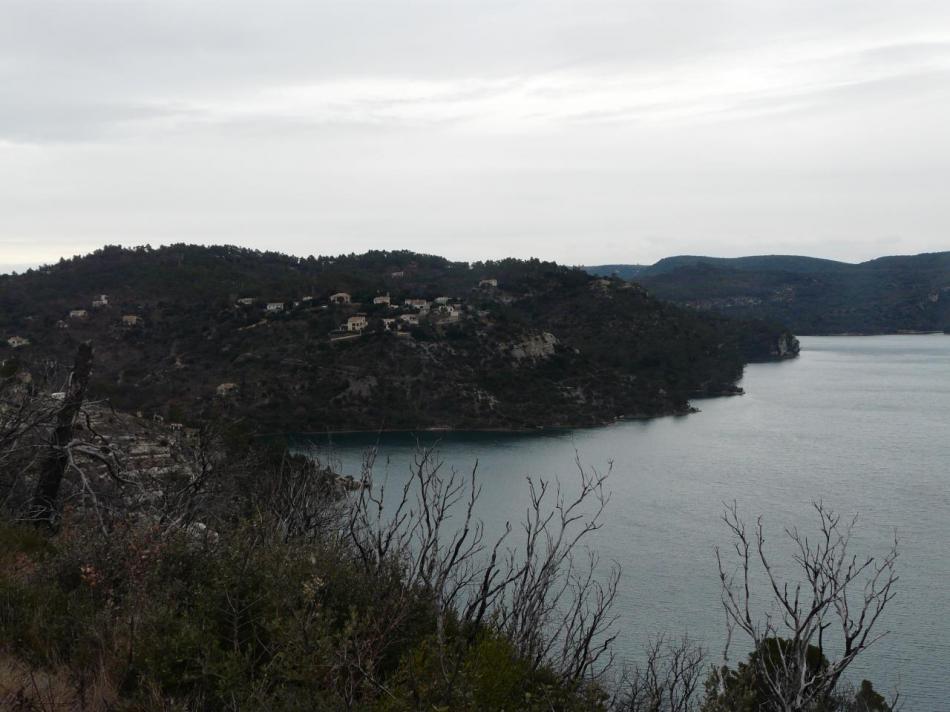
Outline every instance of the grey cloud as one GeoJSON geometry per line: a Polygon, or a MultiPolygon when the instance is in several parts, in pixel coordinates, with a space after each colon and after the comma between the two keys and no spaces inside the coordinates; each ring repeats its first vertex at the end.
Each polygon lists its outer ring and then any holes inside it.
{"type": "Polygon", "coordinates": [[[950,208],[939,193],[950,172],[946,125],[950,120],[950,6],[926,1],[731,0],[619,2],[605,0],[207,1],[10,0],[0,5],[0,263],[27,263],[105,242],[232,241],[302,253],[371,247],[411,247],[469,257],[538,253],[570,261],[651,260],[671,251],[727,253],[768,250],[761,240],[841,257],[872,257],[881,235],[900,235],[907,250],[941,248],[950,224],[950,208]]]}

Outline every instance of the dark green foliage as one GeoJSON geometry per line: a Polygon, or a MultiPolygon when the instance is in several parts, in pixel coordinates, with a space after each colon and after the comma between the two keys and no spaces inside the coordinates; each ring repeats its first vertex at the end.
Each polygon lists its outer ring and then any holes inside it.
{"type": "Polygon", "coordinates": [[[852,264],[804,257],[784,256],[745,257],[732,259],[684,256],[664,259],[652,266],[630,270],[618,265],[589,269],[599,275],[610,269],[641,284],[660,298],[743,319],[763,319],[784,324],[798,334],[862,333],[866,334],[893,333],[904,331],[946,331],[950,326],[950,251],[902,257],[885,257],[859,264],[852,264]]]}
{"type": "Polygon", "coordinates": [[[108,687],[121,709],[153,709],[156,699],[181,702],[189,709],[335,710],[349,708],[389,710],[440,709],[538,709],[591,710],[605,704],[597,689],[567,684],[547,669],[532,669],[504,638],[486,627],[470,641],[465,631],[449,630],[461,652],[458,674],[448,688],[436,651],[436,615],[426,592],[407,590],[395,568],[372,575],[361,569],[342,546],[331,541],[309,546],[278,541],[266,520],[243,520],[221,530],[215,541],[134,526],[117,527],[107,539],[76,520],[49,541],[35,531],[8,524],[0,526],[3,562],[0,581],[0,663],[12,657],[38,671],[68,668],[71,680],[108,687]]]}
{"type": "Polygon", "coordinates": [[[400,429],[433,427],[507,429],[604,424],[620,416],[639,417],[688,412],[690,397],[734,393],[745,362],[795,355],[794,340],[779,327],[760,322],[741,323],[664,304],[619,280],[597,280],[583,271],[536,260],[510,260],[468,264],[407,252],[383,252],[304,259],[237,248],[176,245],[153,250],[112,247],[22,275],[0,277],[0,333],[18,333],[33,343],[21,353],[35,371],[49,358],[67,363],[80,340],[92,339],[98,357],[90,390],[94,398],[108,398],[117,409],[195,424],[224,416],[259,432],[400,429]],[[464,305],[463,317],[455,324],[426,319],[406,337],[383,332],[381,318],[391,311],[371,303],[374,296],[387,292],[397,304],[410,297],[454,297],[464,305]],[[331,342],[341,324],[358,311],[368,313],[371,329],[358,338],[331,342]],[[546,333],[555,335],[557,345],[541,354],[518,355],[546,333]],[[54,326],[74,308],[89,308],[89,320],[69,320],[65,329],[54,326]],[[327,305],[329,295],[341,290],[352,294],[354,305],[327,305]],[[224,382],[239,386],[234,396],[220,398],[214,389],[224,382]],[[110,307],[92,310],[90,300],[101,292],[109,295],[110,307]],[[284,313],[265,315],[263,302],[285,302],[284,313]],[[139,315],[144,323],[131,328],[121,325],[121,314],[139,315]],[[500,282],[497,289],[478,288],[479,279],[492,277],[500,282]],[[237,304],[241,297],[256,297],[254,305],[237,304]],[[790,350],[778,348],[783,337],[790,350]]]}
{"type": "MultiPolygon", "coordinates": [[[[701,712],[760,712],[764,710],[775,710],[779,712],[784,709],[775,703],[768,686],[760,670],[779,670],[778,656],[781,648],[787,649],[791,642],[782,639],[769,638],[762,649],[751,652],[746,661],[739,663],[734,670],[726,666],[713,670],[706,682],[706,696],[701,712]]],[[[884,697],[877,693],[870,682],[865,679],[857,692],[837,691],[821,703],[800,712],[893,712],[884,697]]],[[[808,670],[813,674],[828,666],[828,661],[816,646],[808,646],[807,657],[808,670]]]]}

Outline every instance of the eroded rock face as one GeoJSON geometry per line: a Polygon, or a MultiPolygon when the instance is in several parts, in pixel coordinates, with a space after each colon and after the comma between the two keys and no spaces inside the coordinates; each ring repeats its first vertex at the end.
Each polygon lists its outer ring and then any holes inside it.
{"type": "Polygon", "coordinates": [[[552,334],[548,332],[543,332],[540,334],[532,336],[512,346],[510,352],[511,356],[517,361],[528,359],[541,359],[546,358],[554,354],[558,339],[552,334]]]}
{"type": "Polygon", "coordinates": [[[796,357],[800,350],[800,344],[797,337],[787,332],[780,335],[773,347],[772,352],[775,357],[783,359],[796,357]]]}

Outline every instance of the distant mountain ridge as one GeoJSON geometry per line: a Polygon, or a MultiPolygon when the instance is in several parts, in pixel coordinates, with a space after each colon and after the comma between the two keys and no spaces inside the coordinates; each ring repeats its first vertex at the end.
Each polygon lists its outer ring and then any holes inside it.
{"type": "Polygon", "coordinates": [[[805,256],[785,255],[766,255],[730,258],[685,255],[665,258],[652,265],[604,265],[585,268],[594,275],[612,275],[638,282],[656,296],[686,306],[734,317],[772,320],[785,324],[799,335],[843,333],[878,334],[923,331],[947,331],[950,327],[950,251],[903,256],[887,256],[856,264],[805,256]]]}

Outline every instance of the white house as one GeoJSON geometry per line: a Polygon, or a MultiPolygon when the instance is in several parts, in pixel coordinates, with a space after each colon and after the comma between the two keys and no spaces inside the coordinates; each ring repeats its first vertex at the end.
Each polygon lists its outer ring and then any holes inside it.
{"type": "Polygon", "coordinates": [[[383,318],[382,320],[384,327],[385,331],[394,331],[397,327],[397,320],[394,318],[383,318]]]}
{"type": "Polygon", "coordinates": [[[479,288],[498,288],[498,280],[494,278],[481,279],[478,284],[479,288]]]}
{"type": "Polygon", "coordinates": [[[398,318],[405,323],[412,325],[419,325],[419,317],[415,314],[403,314],[398,318]]]}
{"type": "Polygon", "coordinates": [[[218,385],[216,391],[217,396],[222,397],[230,397],[236,395],[239,390],[238,384],[231,382],[226,382],[218,385]]]}
{"type": "Polygon", "coordinates": [[[69,312],[69,317],[72,319],[88,319],[88,311],[84,309],[74,309],[69,312]]]}
{"type": "Polygon", "coordinates": [[[251,297],[244,297],[236,300],[237,305],[248,306],[255,304],[255,298],[251,297]]]}
{"type": "Polygon", "coordinates": [[[389,294],[374,297],[373,302],[374,305],[391,305],[391,299],[389,294]]]}
{"type": "Polygon", "coordinates": [[[404,277],[406,272],[402,271],[394,271],[390,273],[390,277],[394,279],[399,279],[404,277]]]}
{"type": "Polygon", "coordinates": [[[350,332],[360,332],[367,327],[367,320],[365,315],[356,315],[348,318],[346,325],[346,330],[350,332]]]}
{"type": "Polygon", "coordinates": [[[124,326],[132,327],[142,324],[142,318],[136,315],[123,315],[121,319],[124,326]]]}
{"type": "Polygon", "coordinates": [[[8,345],[12,348],[19,348],[27,346],[31,343],[29,340],[23,337],[17,336],[13,336],[7,339],[8,345]]]}
{"type": "Polygon", "coordinates": [[[415,309],[428,309],[428,302],[426,299],[414,298],[409,298],[404,301],[405,305],[415,309]]]}
{"type": "Polygon", "coordinates": [[[56,323],[56,327],[60,329],[68,329],[69,327],[68,323],[64,320],[58,320],[56,323]]]}
{"type": "Polygon", "coordinates": [[[441,305],[436,308],[436,314],[440,319],[450,321],[458,321],[460,316],[458,308],[453,305],[441,305]]]}
{"type": "Polygon", "coordinates": [[[266,304],[266,311],[272,313],[283,312],[285,306],[283,302],[271,302],[266,304]]]}
{"type": "Polygon", "coordinates": [[[343,292],[339,292],[334,294],[330,296],[329,300],[331,304],[351,304],[351,294],[343,292]]]}
{"type": "Polygon", "coordinates": [[[99,308],[104,307],[109,305],[109,299],[107,294],[101,294],[92,301],[92,308],[99,308]]]}
{"type": "Polygon", "coordinates": [[[446,296],[440,296],[433,301],[438,305],[444,305],[448,304],[451,300],[451,298],[446,296]]]}

